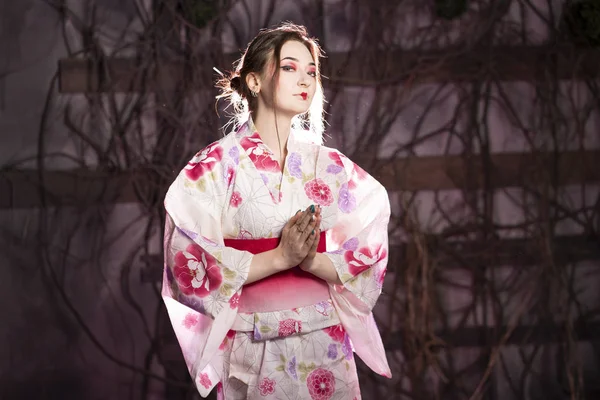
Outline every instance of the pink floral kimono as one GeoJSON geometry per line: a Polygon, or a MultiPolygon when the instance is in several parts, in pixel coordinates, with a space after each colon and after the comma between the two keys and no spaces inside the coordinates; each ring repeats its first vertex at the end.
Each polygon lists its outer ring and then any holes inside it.
{"type": "Polygon", "coordinates": [[[380,294],[386,269],[388,246],[387,228],[390,214],[387,192],[381,184],[338,151],[308,141],[303,131],[292,131],[287,146],[288,153],[283,170],[250,122],[197,153],[175,180],[166,196],[165,269],[162,295],[187,365],[199,392],[205,398],[216,385],[220,399],[361,399],[353,351],[377,374],[391,377],[382,342],[371,311],[380,294]],[[283,226],[299,209],[303,210],[312,203],[322,205],[322,235],[318,250],[330,258],[344,285],[332,285],[296,268],[244,287],[253,254],[275,247],[283,226]]]}

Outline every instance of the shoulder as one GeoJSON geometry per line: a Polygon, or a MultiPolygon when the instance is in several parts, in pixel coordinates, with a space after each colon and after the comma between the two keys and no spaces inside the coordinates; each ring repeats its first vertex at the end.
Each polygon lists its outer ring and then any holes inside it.
{"type": "Polygon", "coordinates": [[[175,179],[169,190],[182,189],[198,188],[204,190],[213,187],[222,181],[223,171],[230,169],[230,165],[237,156],[233,150],[238,150],[230,133],[222,138],[213,142],[196,152],[179,173],[175,179]]]}
{"type": "Polygon", "coordinates": [[[195,155],[189,160],[187,164],[180,173],[180,175],[192,181],[197,181],[203,178],[220,167],[230,147],[228,145],[229,139],[226,135],[225,137],[208,145],[195,153],[195,155]]]}
{"type": "Polygon", "coordinates": [[[387,192],[384,186],[374,177],[343,153],[337,149],[325,146],[320,146],[320,156],[321,162],[326,162],[325,170],[329,173],[333,173],[343,177],[344,182],[342,184],[346,183],[351,190],[359,186],[364,189],[377,192],[387,192]]]}

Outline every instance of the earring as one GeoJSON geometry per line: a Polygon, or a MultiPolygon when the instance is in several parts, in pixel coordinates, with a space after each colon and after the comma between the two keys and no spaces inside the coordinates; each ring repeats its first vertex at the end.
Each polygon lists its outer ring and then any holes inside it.
{"type": "Polygon", "coordinates": [[[256,98],[257,96],[258,98],[258,92],[254,90],[250,90],[252,96],[256,98]]]}

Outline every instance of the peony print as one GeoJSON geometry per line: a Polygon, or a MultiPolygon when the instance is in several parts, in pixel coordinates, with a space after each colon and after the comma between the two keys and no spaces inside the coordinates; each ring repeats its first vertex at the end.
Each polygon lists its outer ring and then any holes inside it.
{"type": "Polygon", "coordinates": [[[177,282],[182,293],[186,295],[195,295],[199,297],[206,297],[209,293],[218,289],[223,281],[222,276],[216,260],[213,256],[206,252],[197,243],[193,243],[187,246],[186,251],[181,251],[176,254],[174,258],[174,275],[177,282]]]}
{"type": "Polygon", "coordinates": [[[368,269],[374,264],[386,256],[386,251],[384,250],[379,254],[381,248],[381,244],[372,251],[370,247],[364,247],[356,251],[347,251],[345,254],[345,259],[348,264],[348,268],[349,272],[353,277],[368,269]]]}
{"type": "Polygon", "coordinates": [[[274,393],[275,389],[276,382],[273,380],[266,377],[261,380],[261,381],[259,385],[259,388],[261,396],[266,396],[270,395],[274,393]]]}
{"type": "Polygon", "coordinates": [[[332,372],[322,368],[318,368],[310,373],[307,378],[307,385],[310,395],[313,400],[327,400],[331,398],[335,391],[335,379],[332,372]]]}
{"type": "Polygon", "coordinates": [[[346,333],[342,325],[340,324],[337,325],[325,328],[324,329],[325,332],[336,342],[343,343],[344,339],[346,333]]]}
{"type": "Polygon", "coordinates": [[[330,206],[333,202],[333,197],[332,193],[330,189],[325,182],[318,178],[316,178],[306,183],[304,187],[305,192],[309,199],[313,200],[317,204],[324,206],[330,206]]]}
{"type": "Polygon", "coordinates": [[[298,333],[302,333],[302,322],[298,320],[290,319],[287,319],[279,322],[278,334],[280,337],[284,337],[292,335],[298,333]]]}
{"type": "Polygon", "coordinates": [[[217,163],[221,161],[223,153],[222,147],[218,145],[217,141],[196,154],[184,169],[186,175],[189,179],[196,181],[206,173],[211,171],[217,163]]]}
{"type": "Polygon", "coordinates": [[[256,167],[259,171],[276,172],[280,172],[280,167],[277,160],[273,159],[272,155],[265,147],[257,131],[250,136],[245,137],[241,139],[240,144],[256,167]]]}

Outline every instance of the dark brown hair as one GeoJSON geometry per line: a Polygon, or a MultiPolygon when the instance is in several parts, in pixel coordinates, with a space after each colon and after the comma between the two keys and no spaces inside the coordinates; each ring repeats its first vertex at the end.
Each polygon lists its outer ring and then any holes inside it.
{"type": "Polygon", "coordinates": [[[258,34],[249,44],[240,60],[236,64],[235,71],[219,80],[216,85],[222,92],[216,99],[226,99],[233,106],[234,118],[238,123],[243,122],[247,119],[250,113],[256,113],[257,99],[253,97],[246,82],[246,78],[249,73],[255,73],[263,75],[270,61],[275,63],[274,73],[271,79],[276,81],[279,75],[281,49],[287,41],[297,41],[305,45],[311,54],[316,65],[317,74],[316,79],[317,85],[315,94],[310,108],[305,115],[299,116],[298,121],[294,121],[295,128],[308,129],[317,136],[318,141],[322,141],[323,123],[323,92],[319,70],[319,59],[323,54],[315,38],[310,38],[304,26],[286,22],[279,26],[271,29],[263,29],[258,34]]]}

